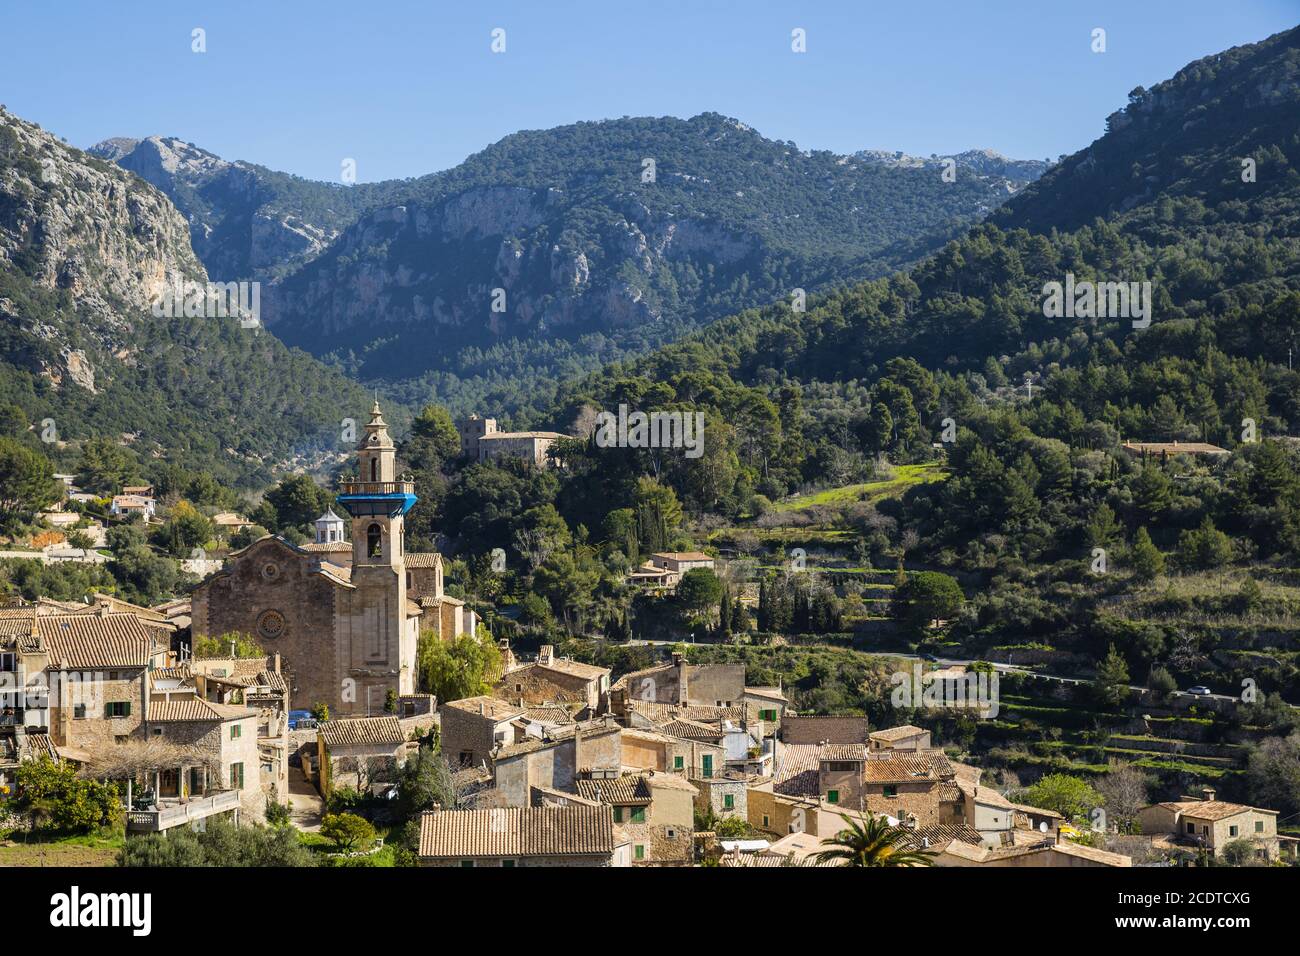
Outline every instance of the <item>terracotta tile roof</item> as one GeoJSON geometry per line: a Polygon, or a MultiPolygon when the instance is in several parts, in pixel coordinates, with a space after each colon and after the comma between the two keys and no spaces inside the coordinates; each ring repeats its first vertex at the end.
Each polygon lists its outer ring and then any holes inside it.
{"type": "Polygon", "coordinates": [[[820,759],[819,754],[821,747],[816,744],[792,744],[779,747],[778,759],[773,776],[775,793],[792,796],[816,795],[820,793],[819,777],[820,759]]]}
{"type": "Polygon", "coordinates": [[[612,811],[608,807],[576,805],[563,807],[536,807],[424,812],[420,820],[419,857],[429,859],[518,858],[564,856],[606,856],[612,854],[614,847],[612,811]]]}
{"type": "Polygon", "coordinates": [[[528,707],[521,716],[530,721],[553,724],[570,724],[575,723],[575,719],[564,707],[544,705],[545,706],[528,707]]]}
{"type": "Polygon", "coordinates": [[[914,848],[923,848],[938,849],[954,840],[975,847],[984,845],[982,835],[972,827],[964,824],[935,824],[915,828],[907,842],[914,848]]]}
{"type": "Polygon", "coordinates": [[[870,732],[870,739],[890,742],[905,739],[924,733],[924,729],[911,725],[903,725],[895,727],[870,732]]]}
{"type": "Polygon", "coordinates": [[[319,733],[327,747],[355,745],[397,745],[405,742],[406,737],[397,718],[390,716],[380,717],[348,718],[337,718],[329,720],[319,725],[319,733]]]}
{"type": "Polygon", "coordinates": [[[248,708],[218,704],[195,696],[161,701],[152,701],[149,705],[149,719],[150,723],[213,722],[257,716],[257,712],[248,708]]]}
{"type": "Polygon", "coordinates": [[[580,779],[575,782],[578,795],[585,799],[611,805],[649,805],[652,800],[652,792],[645,775],[599,779],[580,779]]]}
{"type": "Polygon", "coordinates": [[[738,724],[745,716],[745,710],[742,706],[721,707],[713,705],[684,705],[635,700],[626,700],[626,709],[640,714],[657,723],[664,723],[676,719],[684,719],[700,723],[720,725],[724,720],[738,724]]]}
{"type": "Polygon", "coordinates": [[[126,613],[100,613],[37,617],[37,631],[48,653],[52,669],[79,669],[146,666],[154,648],[154,641],[145,626],[135,615],[126,613]]]}
{"type": "Polygon", "coordinates": [[[705,553],[697,551],[690,551],[688,552],[657,552],[652,554],[652,557],[672,560],[680,562],[709,561],[715,561],[714,557],[705,553]]]}
{"type": "Polygon", "coordinates": [[[523,715],[527,708],[513,704],[495,697],[482,695],[443,703],[441,709],[452,709],[498,721],[509,720],[523,715]]]}
{"type": "Polygon", "coordinates": [[[1068,842],[1055,843],[1045,840],[1039,844],[992,849],[985,847],[976,847],[960,841],[954,841],[945,848],[945,853],[980,863],[987,863],[1041,854],[1057,854],[1084,859],[1110,866],[1127,867],[1133,865],[1130,857],[1068,842]]]}
{"type": "Polygon", "coordinates": [[[536,666],[587,680],[594,680],[604,676],[608,676],[611,672],[609,668],[592,665],[568,659],[561,659],[557,658],[547,663],[536,662],[536,666]]]}
{"type": "Polygon", "coordinates": [[[1279,811],[1268,810],[1222,801],[1191,800],[1167,802],[1158,805],[1193,818],[1211,821],[1221,820],[1247,811],[1275,814],[1279,811]]]}
{"type": "Polygon", "coordinates": [[[336,541],[332,542],[308,542],[298,546],[304,551],[316,553],[349,553],[353,550],[351,543],[346,541],[336,541]]]}
{"type": "Polygon", "coordinates": [[[441,566],[443,560],[441,554],[436,552],[429,552],[427,553],[407,553],[404,559],[406,567],[411,568],[420,569],[435,568],[441,566]]]}
{"type": "Polygon", "coordinates": [[[977,803],[1009,810],[1016,809],[1015,805],[999,792],[990,787],[982,786],[976,786],[974,794],[974,798],[977,803]]]}
{"type": "Polygon", "coordinates": [[[661,732],[670,736],[693,740],[702,740],[716,743],[722,739],[722,731],[715,727],[693,721],[677,719],[668,722],[660,726],[661,732]]]}
{"type": "Polygon", "coordinates": [[[676,665],[669,663],[623,674],[613,685],[614,688],[627,688],[641,685],[634,683],[642,679],[660,674],[675,672],[676,665]]]}
{"type": "Polygon", "coordinates": [[[1054,811],[1048,809],[1012,803],[1013,809],[1029,815],[1039,816],[1060,819],[1064,819],[1063,815],[1054,811]]]}
{"type": "Polygon", "coordinates": [[[940,775],[935,768],[934,763],[928,754],[887,752],[882,754],[870,754],[864,764],[864,781],[872,783],[894,783],[911,781],[920,779],[938,780],[940,775]]]}
{"type": "Polygon", "coordinates": [[[864,761],[866,757],[866,746],[859,744],[827,744],[820,747],[818,753],[818,761],[864,761]]]}

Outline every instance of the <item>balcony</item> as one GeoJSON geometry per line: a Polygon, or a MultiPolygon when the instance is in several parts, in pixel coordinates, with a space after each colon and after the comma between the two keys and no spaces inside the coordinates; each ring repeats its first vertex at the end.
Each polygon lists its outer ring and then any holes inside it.
{"type": "Polygon", "coordinates": [[[341,495],[350,495],[367,496],[410,495],[414,494],[414,482],[410,481],[375,482],[366,481],[344,480],[341,484],[341,495]]]}
{"type": "Polygon", "coordinates": [[[129,832],[159,832],[180,825],[188,824],[201,819],[233,810],[237,811],[240,805],[240,791],[228,790],[180,802],[168,801],[164,798],[163,805],[151,810],[131,810],[126,813],[126,825],[129,832]]]}
{"type": "Polygon", "coordinates": [[[347,479],[340,483],[341,491],[337,502],[355,517],[379,515],[394,517],[408,512],[418,500],[414,492],[414,482],[409,480],[389,481],[362,481],[347,479]]]}

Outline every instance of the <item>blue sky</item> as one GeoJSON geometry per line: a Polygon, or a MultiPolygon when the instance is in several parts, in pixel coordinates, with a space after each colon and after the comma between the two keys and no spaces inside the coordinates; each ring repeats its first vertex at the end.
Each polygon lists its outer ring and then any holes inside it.
{"type": "Polygon", "coordinates": [[[813,3],[781,0],[520,0],[516,2],[334,2],[224,2],[63,0],[57,3],[10,0],[1,18],[0,102],[82,148],[110,136],[176,135],[215,152],[318,179],[338,180],[342,158],[355,158],[359,181],[418,175],[451,166],[512,131],[625,115],[690,115],[709,110],[736,117],[770,137],[837,152],[879,147],[929,155],[985,146],[1019,158],[1044,158],[1075,151],[1101,135],[1105,116],[1124,104],[1129,89],[1163,80],[1192,59],[1265,37],[1300,22],[1300,0],[963,0],[825,0],[813,3]],[[1107,30],[1107,52],[1090,52],[1090,33],[1096,26],[1107,30]],[[807,31],[807,53],[791,53],[790,34],[796,26],[807,31]],[[207,53],[191,52],[191,30],[206,30],[207,53]],[[491,30],[505,29],[506,53],[491,53],[491,30]]]}

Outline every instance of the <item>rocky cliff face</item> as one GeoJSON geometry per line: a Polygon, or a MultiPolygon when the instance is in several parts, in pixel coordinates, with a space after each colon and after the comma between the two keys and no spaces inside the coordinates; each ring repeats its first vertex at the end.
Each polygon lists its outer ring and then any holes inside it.
{"type": "Polygon", "coordinates": [[[205,273],[189,244],[187,223],[165,196],[120,169],[70,147],[38,127],[0,110],[0,270],[22,274],[35,288],[51,294],[68,307],[40,317],[23,313],[12,298],[0,298],[0,319],[15,324],[54,348],[59,359],[40,362],[40,373],[58,387],[67,378],[94,391],[96,352],[110,354],[127,348],[132,331],[159,288],[188,279],[204,281],[205,273]]]}
{"type": "Polygon", "coordinates": [[[341,418],[364,410],[365,392],[301,353],[293,353],[264,331],[243,327],[236,318],[156,315],[158,291],[189,281],[203,283],[208,276],[190,244],[190,225],[159,189],[120,167],[70,147],[39,127],[0,109],[0,405],[18,407],[30,424],[53,419],[58,439],[49,452],[75,458],[77,444],[92,437],[125,442],[143,458],[169,458],[188,469],[209,469],[221,480],[261,485],[281,464],[334,448],[341,418]]]}
{"type": "Polygon", "coordinates": [[[298,181],[308,197],[303,209],[285,205],[285,194],[294,189],[294,179],[249,163],[230,161],[174,137],[153,136],[144,139],[112,138],[95,145],[87,152],[116,164],[159,188],[185,213],[189,221],[192,246],[215,281],[267,279],[304,262],[320,252],[354,216],[349,207],[353,198],[344,187],[298,181]],[[320,196],[339,200],[340,209],[316,208],[320,196]]]}

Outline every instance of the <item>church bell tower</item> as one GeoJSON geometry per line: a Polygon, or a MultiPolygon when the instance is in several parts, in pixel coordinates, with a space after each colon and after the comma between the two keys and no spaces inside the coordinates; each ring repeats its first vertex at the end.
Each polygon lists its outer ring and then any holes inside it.
{"type": "Polygon", "coordinates": [[[352,713],[372,714],[381,712],[388,688],[400,694],[414,693],[415,625],[408,622],[404,540],[404,516],[417,501],[412,481],[397,479],[394,446],[376,400],[357,451],[358,471],[356,479],[344,479],[338,502],[352,517],[352,562],[349,599],[350,609],[343,624],[348,648],[347,673],[342,675],[345,702],[349,689],[355,697],[352,713]]]}

